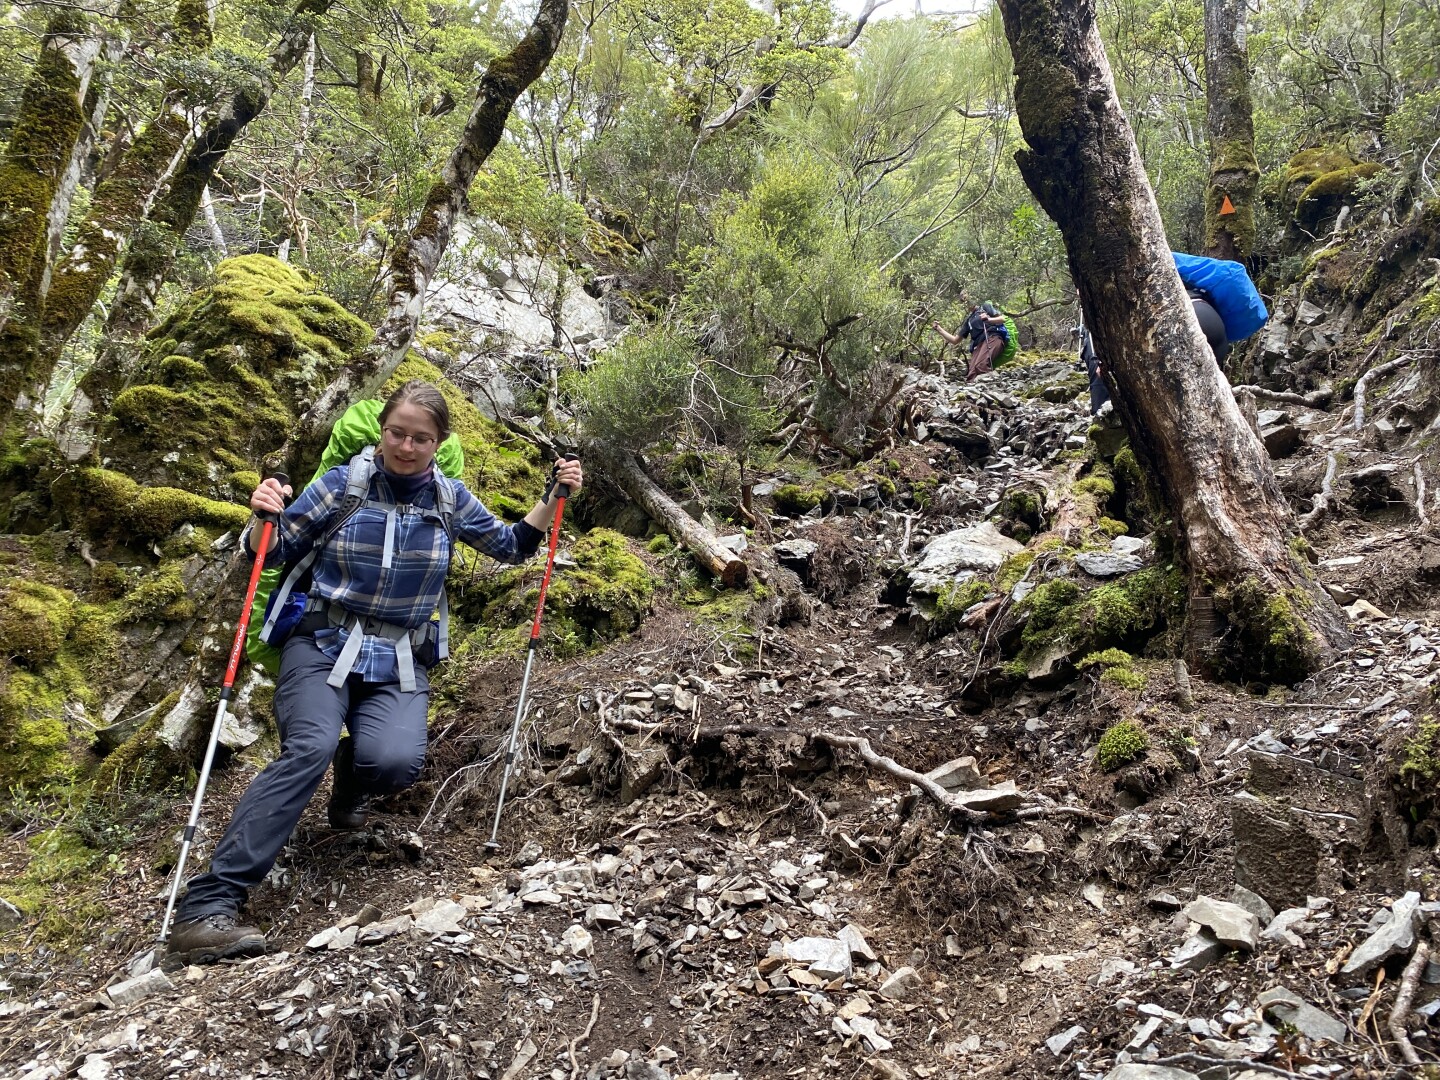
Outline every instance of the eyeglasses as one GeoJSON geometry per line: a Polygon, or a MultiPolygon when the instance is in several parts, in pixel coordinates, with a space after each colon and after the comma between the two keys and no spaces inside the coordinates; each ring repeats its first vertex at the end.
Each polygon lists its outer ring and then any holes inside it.
{"type": "Polygon", "coordinates": [[[427,433],[411,434],[395,427],[385,426],[382,430],[387,440],[397,446],[402,446],[408,439],[415,449],[424,451],[432,447],[437,443],[436,437],[427,433]]]}

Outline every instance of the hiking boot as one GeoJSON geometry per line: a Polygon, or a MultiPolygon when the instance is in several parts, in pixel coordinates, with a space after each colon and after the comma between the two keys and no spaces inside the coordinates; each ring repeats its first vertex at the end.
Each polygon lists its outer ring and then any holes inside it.
{"type": "Polygon", "coordinates": [[[219,913],[176,923],[169,938],[165,960],[180,964],[210,964],[225,959],[259,956],[266,952],[266,942],[263,933],[255,927],[238,925],[234,914],[219,913]]]}
{"type": "Polygon", "coordinates": [[[334,774],[331,794],[328,805],[328,820],[333,829],[345,831],[351,831],[363,828],[367,820],[370,798],[360,788],[354,773],[354,741],[352,736],[340,740],[333,762],[334,774]]]}

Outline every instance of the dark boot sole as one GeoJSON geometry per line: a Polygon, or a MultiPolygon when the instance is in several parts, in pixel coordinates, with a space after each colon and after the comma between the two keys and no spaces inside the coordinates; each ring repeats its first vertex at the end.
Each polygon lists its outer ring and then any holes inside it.
{"type": "Polygon", "coordinates": [[[210,965],[223,960],[249,958],[264,955],[267,950],[265,938],[244,938],[231,944],[202,947],[184,952],[167,952],[161,960],[162,970],[173,971],[188,965],[210,965]]]}

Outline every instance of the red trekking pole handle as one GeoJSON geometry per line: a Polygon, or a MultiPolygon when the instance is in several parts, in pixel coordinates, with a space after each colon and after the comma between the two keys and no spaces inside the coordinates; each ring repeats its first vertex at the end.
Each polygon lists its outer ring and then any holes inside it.
{"type": "MultiPolygon", "coordinates": [[[[272,517],[265,515],[262,520],[259,544],[248,582],[247,589],[221,690],[221,698],[226,701],[230,697],[244,648],[253,602],[276,523],[272,517]]],[[[271,476],[284,487],[291,483],[285,473],[277,472],[271,476]]]]}
{"type": "Polygon", "coordinates": [[[569,485],[557,484],[557,499],[555,512],[550,532],[545,570],[543,575],[528,647],[532,650],[537,647],[546,595],[553,571],[560,528],[566,501],[570,493],[569,485]]]}

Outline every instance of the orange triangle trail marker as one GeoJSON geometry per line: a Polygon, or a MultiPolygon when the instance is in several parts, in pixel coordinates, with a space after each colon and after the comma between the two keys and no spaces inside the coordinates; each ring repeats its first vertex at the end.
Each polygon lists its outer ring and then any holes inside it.
{"type": "Polygon", "coordinates": [[[1235,215],[1236,210],[1227,193],[1223,198],[1222,206],[1219,211],[1219,216],[1235,215]]]}

